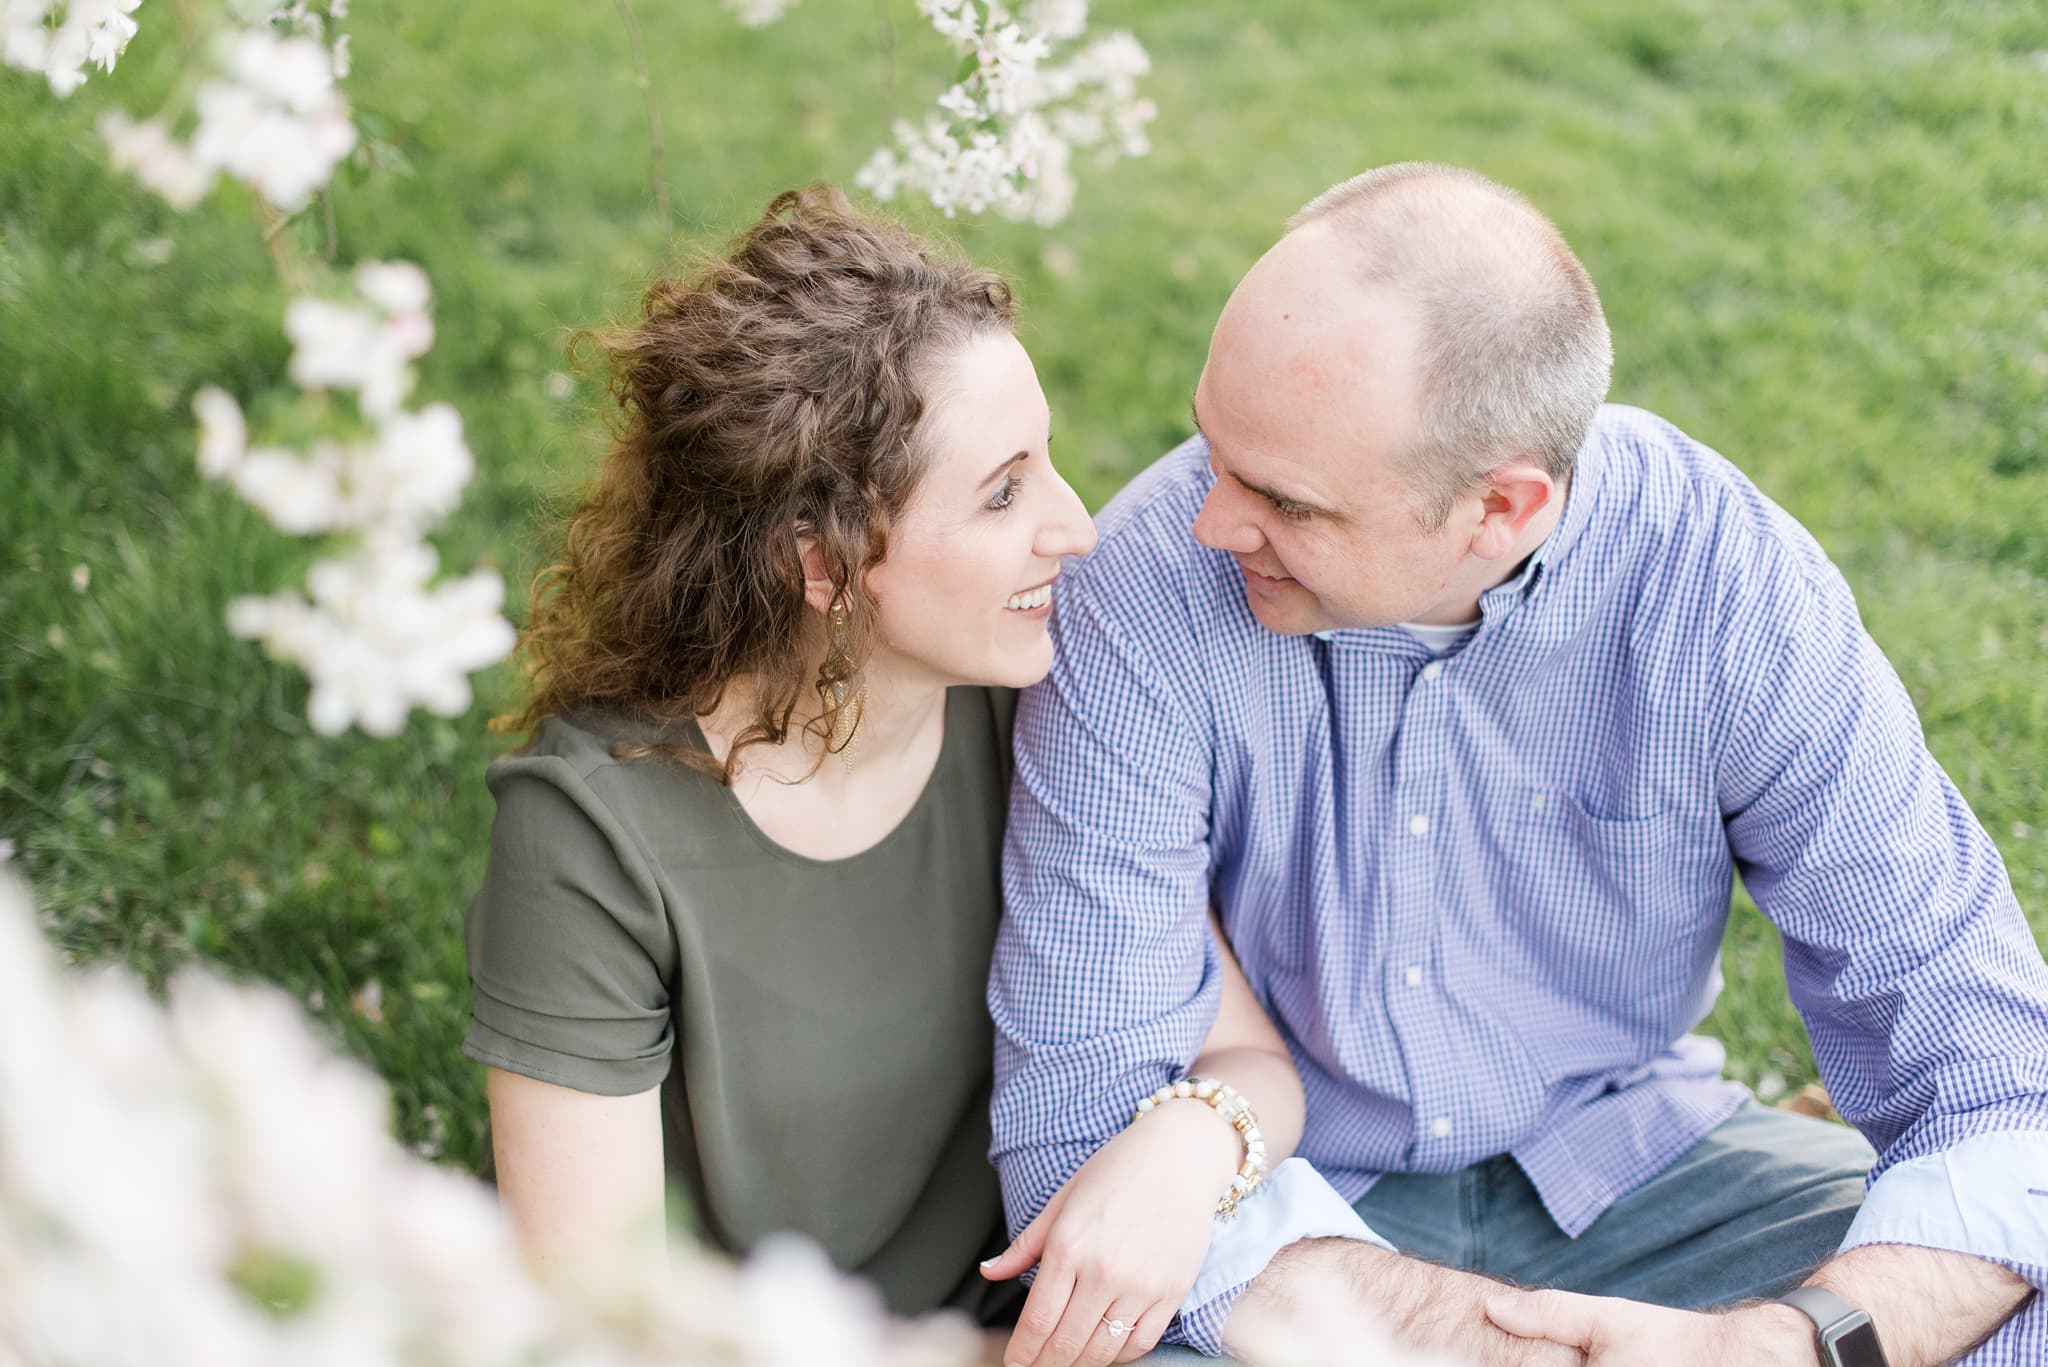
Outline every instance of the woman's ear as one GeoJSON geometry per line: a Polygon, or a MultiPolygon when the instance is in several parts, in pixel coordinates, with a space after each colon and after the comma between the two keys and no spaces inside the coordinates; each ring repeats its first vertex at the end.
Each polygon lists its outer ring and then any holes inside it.
{"type": "Polygon", "coordinates": [[[824,557],[817,534],[808,525],[799,523],[796,541],[804,582],[805,599],[810,606],[821,614],[827,613],[836,594],[836,587],[826,568],[824,557]]]}

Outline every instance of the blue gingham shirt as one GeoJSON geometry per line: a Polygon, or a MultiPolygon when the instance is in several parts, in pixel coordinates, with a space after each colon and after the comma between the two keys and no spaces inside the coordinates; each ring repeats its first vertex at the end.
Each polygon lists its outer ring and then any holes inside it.
{"type": "MultiPolygon", "coordinates": [[[[1288,1040],[1307,1094],[1302,1154],[1350,1201],[1386,1172],[1449,1173],[1503,1152],[1516,1158],[1561,1229],[1574,1236],[1727,1118],[1744,1098],[1714,1042],[1690,1034],[1714,1001],[1733,872],[1784,935],[1787,980],[1833,1102],[1881,1153],[1849,1243],[1903,1242],[1982,1254],[2048,1285],[2048,972],[1992,843],[1933,758],[1900,682],[1861,625],[1849,588],[1814,540],[1731,465],[1651,414],[1610,405],[1583,445],[1559,524],[1520,575],[1483,595],[1477,633],[1443,658],[1395,627],[1281,637],[1253,619],[1232,557],[1196,544],[1190,526],[1213,477],[1195,437],[1146,471],[1099,515],[1100,547],[1058,583],[1053,673],[1022,698],[1004,880],[1007,905],[988,992],[997,1032],[994,1145],[1013,1228],[1024,1224],[1149,1091],[1190,1063],[1215,1014],[1220,979],[1203,912],[1214,902],[1250,982],[1288,1040]]],[[[1223,1274],[1233,1235],[1222,1224],[1179,1334],[1212,1354],[1235,1293],[1283,1237],[1223,1274]]],[[[1970,1361],[2033,1367],[2048,1361],[2048,1307],[2039,1296],[1970,1361]]]]}

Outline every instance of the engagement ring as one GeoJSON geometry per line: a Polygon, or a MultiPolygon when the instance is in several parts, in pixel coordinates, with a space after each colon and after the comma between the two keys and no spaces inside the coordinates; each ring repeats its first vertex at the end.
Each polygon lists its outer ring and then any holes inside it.
{"type": "Polygon", "coordinates": [[[1127,1324],[1119,1319],[1104,1318],[1103,1322],[1104,1326],[1113,1338],[1121,1339],[1135,1328],[1135,1324],[1127,1324]]]}

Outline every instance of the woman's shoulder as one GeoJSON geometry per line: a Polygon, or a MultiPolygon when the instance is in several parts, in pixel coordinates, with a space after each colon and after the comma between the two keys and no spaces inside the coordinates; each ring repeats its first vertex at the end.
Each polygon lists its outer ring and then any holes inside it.
{"type": "Polygon", "coordinates": [[[688,719],[665,723],[589,706],[543,717],[527,743],[491,762],[485,780],[501,807],[536,789],[555,789],[592,815],[602,810],[628,815],[649,807],[671,811],[678,807],[720,802],[723,790],[714,778],[649,745],[701,751],[705,748],[700,730],[688,719]]]}

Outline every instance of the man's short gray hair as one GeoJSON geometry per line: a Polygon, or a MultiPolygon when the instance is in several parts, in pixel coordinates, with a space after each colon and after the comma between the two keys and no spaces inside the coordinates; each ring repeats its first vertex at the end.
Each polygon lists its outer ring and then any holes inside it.
{"type": "Polygon", "coordinates": [[[1526,456],[1562,482],[1610,386],[1612,342],[1593,282],[1554,226],[1519,194],[1467,169],[1413,161],[1373,169],[1323,192],[1289,220],[1288,230],[1325,222],[1357,256],[1363,284],[1388,287],[1418,306],[1422,334],[1418,364],[1423,433],[1408,457],[1422,499],[1421,520],[1429,528],[1441,527],[1459,497],[1507,459],[1526,456]]]}

